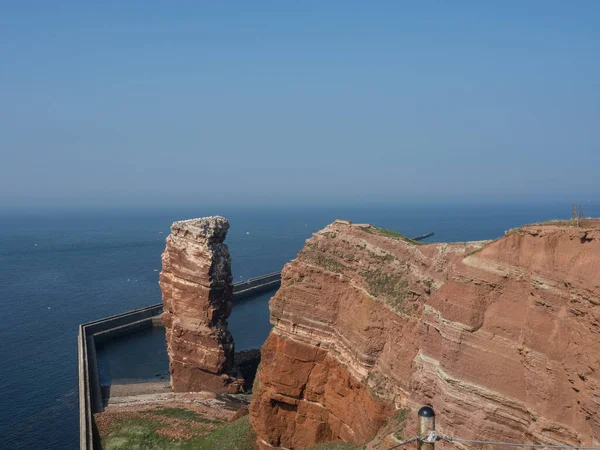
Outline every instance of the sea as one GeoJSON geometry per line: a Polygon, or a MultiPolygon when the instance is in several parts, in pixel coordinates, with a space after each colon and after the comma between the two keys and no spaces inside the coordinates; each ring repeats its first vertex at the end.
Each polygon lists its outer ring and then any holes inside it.
{"type": "MultiPolygon", "coordinates": [[[[436,233],[428,241],[448,242],[499,238],[508,229],[529,223],[554,219],[570,219],[572,205],[555,203],[527,205],[468,205],[284,206],[208,206],[154,209],[23,212],[0,212],[0,298],[3,312],[0,329],[0,449],[78,449],[77,333],[79,324],[161,302],[158,280],[165,240],[172,221],[212,215],[224,215],[231,225],[226,242],[231,253],[234,282],[279,270],[293,258],[312,234],[338,218],[394,229],[410,237],[430,232],[436,233]]],[[[99,356],[104,381],[121,382],[147,381],[151,377],[164,376],[168,362],[162,346],[164,335],[159,330],[130,341],[128,350],[121,347],[104,349],[99,356]],[[139,358],[123,364],[132,348],[139,358]],[[147,364],[152,366],[149,376],[147,364]]],[[[260,348],[270,330],[268,304],[270,293],[234,305],[229,324],[238,350],[260,348]]],[[[583,204],[586,216],[600,216],[600,204],[583,204]]]]}

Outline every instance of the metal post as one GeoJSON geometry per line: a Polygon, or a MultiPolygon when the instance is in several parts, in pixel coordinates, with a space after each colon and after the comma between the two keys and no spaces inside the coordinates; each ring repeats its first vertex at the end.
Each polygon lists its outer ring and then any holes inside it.
{"type": "Polygon", "coordinates": [[[432,408],[428,406],[424,406],[418,411],[419,421],[419,435],[423,437],[423,440],[419,440],[419,450],[434,450],[435,434],[435,414],[432,408]],[[427,436],[431,436],[433,432],[433,439],[426,439],[427,436]]]}

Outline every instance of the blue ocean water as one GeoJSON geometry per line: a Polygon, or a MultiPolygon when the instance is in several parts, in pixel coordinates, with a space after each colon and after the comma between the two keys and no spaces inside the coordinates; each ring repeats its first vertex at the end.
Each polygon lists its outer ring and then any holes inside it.
{"type": "MultiPolygon", "coordinates": [[[[0,294],[4,315],[0,327],[0,447],[10,449],[65,449],[78,448],[77,325],[81,323],[160,302],[160,292],[157,282],[164,242],[173,221],[193,217],[219,214],[228,218],[231,224],[227,240],[232,257],[232,270],[236,281],[278,270],[297,253],[311,234],[337,218],[370,223],[397,230],[409,236],[435,231],[434,241],[459,241],[497,238],[510,228],[526,223],[570,216],[570,204],[526,206],[465,206],[291,207],[248,207],[192,208],[176,210],[48,213],[41,214],[3,213],[0,217],[0,294]]],[[[230,322],[237,349],[256,348],[268,331],[267,296],[235,306],[230,322]]],[[[599,206],[588,204],[583,206],[587,215],[600,216],[599,206]]]]}
{"type": "MultiPolygon", "coordinates": [[[[101,385],[136,383],[148,381],[169,381],[169,362],[165,342],[165,330],[161,327],[154,327],[150,329],[141,331],[97,345],[97,359],[101,385]]],[[[277,290],[274,289],[260,294],[235,300],[233,309],[228,321],[228,327],[234,337],[236,351],[240,351],[260,348],[268,336],[271,328],[268,302],[277,290]]]]}
{"type": "Polygon", "coordinates": [[[161,327],[153,327],[149,329],[129,334],[125,337],[111,340],[104,343],[96,344],[98,368],[101,386],[107,386],[115,384],[124,384],[151,381],[169,381],[169,361],[165,343],[165,329],[161,327]]]}

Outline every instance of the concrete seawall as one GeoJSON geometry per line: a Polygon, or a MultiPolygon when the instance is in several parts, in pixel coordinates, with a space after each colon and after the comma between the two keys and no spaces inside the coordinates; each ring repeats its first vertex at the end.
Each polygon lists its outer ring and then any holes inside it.
{"type": "Polygon", "coordinates": [[[234,284],[233,289],[233,298],[234,300],[253,295],[256,295],[262,292],[278,288],[281,282],[281,272],[276,272],[253,278],[246,281],[234,284]]]}
{"type": "Polygon", "coordinates": [[[93,419],[93,414],[102,411],[102,398],[96,354],[96,342],[118,337],[128,333],[153,326],[153,318],[162,312],[163,304],[158,304],[99,320],[79,325],[78,349],[79,402],[80,414],[80,449],[92,450],[97,447],[98,443],[95,435],[93,419]]]}
{"type": "MultiPolygon", "coordinates": [[[[161,303],[79,325],[78,346],[79,407],[80,411],[80,450],[91,450],[99,448],[99,441],[96,435],[93,414],[103,411],[102,397],[96,353],[96,343],[108,341],[138,331],[156,326],[162,326],[160,315],[163,311],[163,304],[161,303]]],[[[278,288],[281,280],[281,272],[276,272],[233,284],[233,300],[239,299],[255,295],[278,288]]]]}

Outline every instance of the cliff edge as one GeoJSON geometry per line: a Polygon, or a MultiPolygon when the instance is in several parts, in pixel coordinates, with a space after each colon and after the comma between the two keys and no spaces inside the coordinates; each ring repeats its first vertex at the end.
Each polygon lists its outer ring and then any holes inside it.
{"type": "Polygon", "coordinates": [[[579,229],[560,223],[531,225],[510,231],[498,241],[420,245],[394,232],[374,227],[337,222],[314,234],[295,259],[284,267],[281,287],[270,303],[273,330],[262,349],[262,360],[251,408],[251,419],[261,448],[305,449],[319,442],[344,440],[360,445],[383,433],[392,440],[417,434],[413,418],[421,405],[430,403],[438,413],[437,432],[462,438],[577,445],[600,444],[600,221],[586,220],[579,229]]]}

